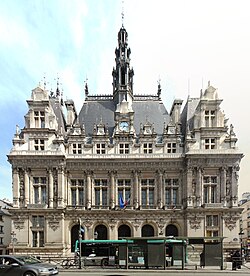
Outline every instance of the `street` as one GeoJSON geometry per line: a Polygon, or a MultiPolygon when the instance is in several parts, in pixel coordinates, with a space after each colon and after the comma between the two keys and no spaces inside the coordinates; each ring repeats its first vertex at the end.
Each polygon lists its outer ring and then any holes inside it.
{"type": "Polygon", "coordinates": [[[97,276],[131,276],[129,275],[144,276],[146,274],[150,276],[163,275],[173,275],[188,274],[190,275],[194,274],[198,276],[200,275],[204,276],[209,275],[211,276],[212,273],[217,275],[219,274],[222,276],[239,274],[242,276],[249,276],[250,269],[247,267],[242,267],[242,269],[236,271],[232,271],[230,266],[228,268],[224,270],[220,270],[219,268],[209,268],[194,270],[193,269],[187,270],[146,270],[136,269],[138,270],[131,269],[127,270],[113,269],[94,269],[84,268],[80,270],[79,269],[69,270],[60,271],[59,275],[62,276],[82,275],[97,276]]]}
{"type": "Polygon", "coordinates": [[[211,270],[205,271],[180,271],[182,270],[176,271],[171,271],[173,270],[169,271],[146,271],[148,272],[142,271],[123,271],[110,272],[100,271],[91,272],[89,271],[66,271],[60,272],[60,276],[84,275],[95,276],[128,276],[132,275],[141,276],[145,276],[145,274],[147,274],[151,276],[162,275],[179,275],[182,273],[188,274],[192,275],[192,274],[205,276],[209,275],[211,276],[211,273],[215,273],[216,275],[220,274],[221,276],[228,275],[226,276],[232,275],[239,274],[242,276],[249,276],[249,272],[245,271],[217,271],[211,272],[211,270]]]}

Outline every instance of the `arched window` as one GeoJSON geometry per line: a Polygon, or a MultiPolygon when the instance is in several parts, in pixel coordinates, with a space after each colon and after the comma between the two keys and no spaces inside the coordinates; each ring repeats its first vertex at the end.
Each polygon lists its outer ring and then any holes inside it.
{"type": "Polygon", "coordinates": [[[176,226],[172,224],[171,224],[166,227],[165,236],[172,236],[176,237],[179,236],[178,230],[176,226]]]}
{"type": "Polygon", "coordinates": [[[131,230],[129,226],[127,225],[121,225],[118,229],[118,238],[127,237],[131,237],[131,230]]]}
{"type": "Polygon", "coordinates": [[[153,237],[154,235],[154,228],[150,225],[146,224],[148,225],[145,225],[142,227],[141,234],[142,237],[153,237]]]}
{"type": "Polygon", "coordinates": [[[95,227],[94,234],[95,239],[102,240],[106,240],[108,239],[107,228],[105,225],[101,224],[99,225],[98,225],[95,227]]]}

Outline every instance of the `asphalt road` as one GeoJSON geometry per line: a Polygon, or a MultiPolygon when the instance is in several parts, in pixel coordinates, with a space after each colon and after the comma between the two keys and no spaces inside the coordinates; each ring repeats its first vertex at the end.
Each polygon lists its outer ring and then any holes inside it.
{"type": "Polygon", "coordinates": [[[195,276],[207,276],[207,275],[211,276],[215,275],[226,276],[234,275],[249,276],[250,274],[250,269],[246,267],[242,267],[242,269],[236,271],[232,271],[230,266],[226,270],[221,270],[218,268],[211,269],[209,268],[194,270],[193,269],[189,270],[139,270],[141,269],[135,270],[120,270],[112,269],[108,270],[104,269],[84,269],[78,270],[80,269],[68,270],[60,271],[59,276],[75,276],[79,275],[84,276],[84,275],[93,276],[128,276],[132,275],[141,276],[156,276],[166,275],[170,276],[174,275],[187,274],[187,276],[191,276],[195,274],[195,276]]]}
{"type": "Polygon", "coordinates": [[[187,271],[174,271],[154,272],[150,271],[146,273],[144,272],[134,272],[130,271],[124,272],[116,271],[118,272],[105,272],[101,271],[97,272],[75,271],[74,272],[70,271],[59,272],[61,273],[57,276],[75,276],[79,275],[100,276],[129,276],[133,275],[140,276],[145,276],[145,274],[152,276],[168,275],[168,276],[184,274],[189,274],[190,276],[194,274],[197,276],[201,275],[202,276],[210,276],[213,274],[222,276],[237,275],[245,276],[249,276],[249,272],[245,271],[244,272],[234,271],[227,271],[223,272],[213,271],[214,272],[208,271],[201,271],[203,272],[195,271],[190,271],[187,273],[187,271]]]}

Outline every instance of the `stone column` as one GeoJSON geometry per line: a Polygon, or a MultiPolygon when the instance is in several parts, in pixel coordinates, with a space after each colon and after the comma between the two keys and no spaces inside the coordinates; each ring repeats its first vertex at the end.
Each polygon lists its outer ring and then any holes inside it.
{"type": "Polygon", "coordinates": [[[52,170],[49,170],[49,176],[48,191],[49,195],[48,196],[48,206],[49,208],[53,208],[53,177],[52,170]]]}
{"type": "Polygon", "coordinates": [[[58,207],[63,208],[64,206],[64,168],[63,166],[59,168],[58,169],[58,207]]]}
{"type": "Polygon", "coordinates": [[[86,173],[87,183],[86,199],[86,205],[87,209],[91,209],[92,202],[91,197],[91,172],[87,171],[86,173]]]}
{"type": "Polygon", "coordinates": [[[134,178],[133,193],[133,200],[134,208],[137,209],[139,208],[139,186],[138,171],[134,171],[134,178]]]}
{"type": "Polygon", "coordinates": [[[20,205],[20,186],[19,173],[17,168],[13,168],[12,174],[13,184],[13,207],[19,207],[20,205]]]}
{"type": "Polygon", "coordinates": [[[109,176],[110,174],[110,208],[113,209],[115,208],[115,180],[114,171],[110,171],[109,176]]]}
{"type": "Polygon", "coordinates": [[[197,173],[197,178],[196,193],[196,202],[197,206],[201,206],[202,198],[202,169],[203,168],[199,167],[196,169],[198,170],[197,173]]]}
{"type": "Polygon", "coordinates": [[[224,167],[220,168],[220,188],[221,186],[220,193],[220,202],[224,204],[222,205],[225,206],[227,205],[227,195],[226,180],[227,176],[226,178],[226,169],[227,168],[224,167]]]}
{"type": "Polygon", "coordinates": [[[25,189],[24,187],[25,191],[25,207],[27,207],[27,206],[30,202],[31,198],[30,200],[30,183],[29,174],[27,169],[25,169],[24,174],[24,185],[25,189]]]}
{"type": "Polygon", "coordinates": [[[186,193],[187,207],[191,207],[193,206],[192,195],[192,169],[193,169],[192,167],[188,167],[187,170],[187,175],[186,179],[187,183],[186,193]]]}
{"type": "Polygon", "coordinates": [[[157,186],[158,188],[157,193],[158,191],[157,195],[158,193],[158,198],[157,202],[158,208],[162,209],[163,205],[162,194],[163,179],[162,178],[163,175],[161,171],[158,171],[158,178],[157,176],[158,181],[157,186]]]}
{"type": "Polygon", "coordinates": [[[142,206],[141,205],[141,180],[142,179],[138,178],[138,204],[139,206],[138,207],[142,206]]]}

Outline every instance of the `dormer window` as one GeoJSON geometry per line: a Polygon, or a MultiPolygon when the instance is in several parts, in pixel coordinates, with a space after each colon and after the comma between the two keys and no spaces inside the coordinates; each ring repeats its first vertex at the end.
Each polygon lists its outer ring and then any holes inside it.
{"type": "Polygon", "coordinates": [[[205,149],[215,149],[216,147],[216,139],[214,138],[206,138],[205,141],[205,149]]]}
{"type": "Polygon", "coordinates": [[[96,153],[99,154],[105,154],[106,152],[106,147],[105,143],[100,143],[96,144],[96,153]]]}
{"type": "Polygon", "coordinates": [[[45,149],[45,140],[43,139],[35,139],[34,142],[34,149],[37,151],[44,151],[45,149]]]}
{"type": "Polygon", "coordinates": [[[72,153],[75,154],[82,154],[82,144],[78,143],[73,143],[72,146],[72,153]]]}
{"type": "Polygon", "coordinates": [[[214,127],[215,125],[215,110],[205,110],[205,126],[208,127],[214,127]]]}
{"type": "Polygon", "coordinates": [[[34,111],[34,118],[35,124],[35,128],[45,128],[45,112],[43,111],[34,111]]]}
{"type": "Polygon", "coordinates": [[[176,153],[176,143],[167,143],[167,153],[176,153]]]}
{"type": "Polygon", "coordinates": [[[122,154],[129,154],[129,144],[127,143],[120,143],[119,146],[119,153],[122,154]]]}
{"type": "Polygon", "coordinates": [[[151,143],[144,143],[143,146],[143,153],[145,154],[149,154],[153,153],[153,144],[151,143]]]}

